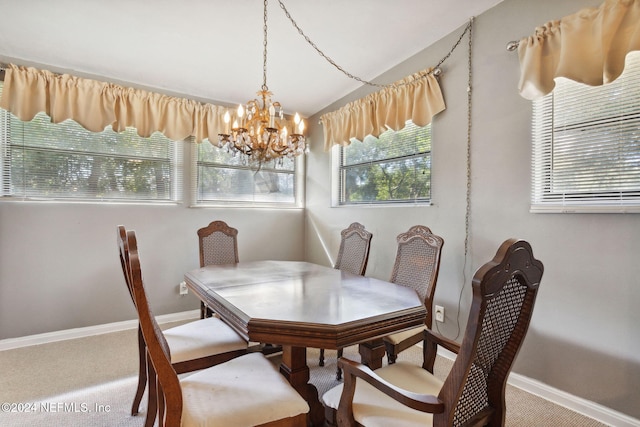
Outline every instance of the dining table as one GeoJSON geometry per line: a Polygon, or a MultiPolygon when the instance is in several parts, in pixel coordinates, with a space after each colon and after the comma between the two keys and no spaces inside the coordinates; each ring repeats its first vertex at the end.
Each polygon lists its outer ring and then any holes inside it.
{"type": "Polygon", "coordinates": [[[324,422],[324,409],[318,397],[317,388],[309,382],[310,372],[307,363],[307,348],[336,349],[358,344],[361,361],[373,369],[381,367],[385,349],[381,338],[389,334],[424,324],[427,310],[414,289],[374,278],[356,275],[322,265],[299,261],[264,260],[205,266],[185,273],[184,279],[188,288],[239,334],[248,341],[282,345],[281,373],[309,404],[308,425],[321,426],[324,422]]]}

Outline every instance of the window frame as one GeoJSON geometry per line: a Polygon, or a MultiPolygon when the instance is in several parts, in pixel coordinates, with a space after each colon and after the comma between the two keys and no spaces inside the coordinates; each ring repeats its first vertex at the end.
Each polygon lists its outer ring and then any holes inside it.
{"type": "MultiPolygon", "coordinates": [[[[198,144],[194,142],[191,146],[189,157],[190,168],[191,170],[189,182],[190,192],[190,199],[189,206],[193,208],[212,208],[221,207],[244,208],[296,209],[301,209],[304,207],[305,193],[305,179],[304,181],[306,167],[305,160],[306,154],[297,155],[294,159],[293,182],[294,190],[294,201],[289,202],[260,201],[235,199],[199,200],[198,195],[198,165],[199,161],[198,144]]],[[[257,167],[248,164],[242,165],[229,165],[229,168],[250,171],[255,171],[257,167]]],[[[209,140],[205,140],[199,144],[210,144],[209,140]]],[[[214,145],[214,149],[221,149],[216,147],[214,145]]],[[[224,163],[220,165],[224,168],[224,163]]]]}
{"type": "MultiPolygon", "coordinates": [[[[433,135],[432,122],[422,127],[429,127],[430,147],[428,151],[420,152],[414,152],[398,157],[388,157],[369,162],[371,164],[376,163],[380,163],[391,160],[397,160],[428,156],[429,162],[429,198],[390,200],[355,202],[344,202],[343,171],[356,165],[343,166],[343,154],[344,146],[336,144],[331,148],[331,177],[332,181],[331,192],[331,207],[395,207],[418,206],[425,207],[433,205],[433,190],[432,186],[433,182],[433,135]]],[[[352,143],[361,141],[352,138],[352,143]]]]}
{"type": "MultiPolygon", "coordinates": [[[[640,54],[636,54],[632,62],[633,70],[629,76],[625,73],[614,82],[601,86],[592,87],[565,79],[557,79],[555,90],[546,96],[532,102],[532,119],[531,134],[532,140],[530,213],[640,213],[640,172],[633,173],[633,167],[622,167],[640,154],[640,150],[625,151],[626,143],[615,151],[614,141],[636,141],[632,134],[640,135],[640,103],[622,102],[615,94],[620,93],[622,85],[640,86],[640,54]],[[585,171],[575,164],[581,164],[601,173],[602,169],[596,167],[597,161],[608,162],[613,166],[620,165],[619,169],[609,167],[612,176],[625,178],[636,188],[626,189],[622,183],[606,192],[606,185],[592,178],[589,182],[595,188],[599,183],[601,188],[585,190],[580,188],[580,177],[577,170],[585,171]],[[607,99],[601,92],[606,92],[616,105],[609,115],[599,115],[595,118],[589,116],[590,110],[582,112],[581,105],[591,105],[594,98],[607,99]],[[572,102],[575,108],[567,112],[574,121],[566,124],[554,122],[556,105],[560,102],[572,102]],[[592,154],[599,150],[608,153],[623,153],[616,161],[606,159],[610,156],[592,154]],[[553,167],[561,154],[566,166],[553,167]],[[570,145],[573,138],[575,145],[571,152],[560,144],[570,145]],[[560,173],[570,173],[573,169],[574,173],[568,178],[560,177],[560,173]],[[553,190],[554,185],[566,187],[563,191],[553,190]],[[581,132],[582,139],[574,135],[581,132]],[[563,95],[561,100],[555,99],[563,95]]],[[[640,89],[624,94],[630,98],[640,99],[640,89]]],[[[626,69],[630,69],[630,60],[628,56],[626,69]]]]}
{"type": "MultiPolygon", "coordinates": [[[[123,151],[114,152],[89,150],[75,150],[69,147],[57,148],[11,142],[11,120],[19,120],[23,123],[27,123],[14,116],[6,110],[1,110],[0,115],[0,146],[2,153],[0,153],[0,201],[12,201],[106,204],[133,204],[174,205],[183,202],[183,161],[182,154],[183,150],[182,141],[167,141],[171,145],[165,149],[169,157],[151,157],[141,154],[133,155],[129,152],[123,151]],[[68,191],[55,193],[51,195],[44,194],[45,189],[41,193],[29,194],[23,186],[18,192],[12,193],[12,168],[21,166],[13,163],[11,151],[15,149],[22,150],[23,153],[50,152],[52,160],[58,155],[68,158],[95,157],[106,159],[133,159],[134,162],[139,161],[167,162],[169,171],[170,187],[167,193],[169,197],[157,199],[147,197],[142,193],[134,193],[137,197],[127,197],[127,192],[120,191],[121,197],[97,196],[92,197],[86,194],[79,197],[70,196],[68,191]]],[[[51,125],[60,126],[73,122],[75,126],[82,127],[77,122],[69,120],[59,123],[50,122],[51,125]]],[[[107,141],[107,133],[99,139],[107,141]]],[[[135,132],[134,128],[128,128],[127,132],[135,132]]],[[[107,128],[106,132],[114,132],[107,128]]]]}

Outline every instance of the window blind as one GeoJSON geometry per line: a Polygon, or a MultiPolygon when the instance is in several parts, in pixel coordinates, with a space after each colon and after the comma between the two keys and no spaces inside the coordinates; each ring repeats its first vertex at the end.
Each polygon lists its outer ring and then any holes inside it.
{"type": "Polygon", "coordinates": [[[403,129],[396,131],[388,130],[377,138],[369,135],[361,142],[353,138],[351,145],[340,147],[339,174],[339,203],[344,205],[398,203],[429,203],[431,198],[431,124],[419,128],[409,120],[403,129]]]}
{"type": "Polygon", "coordinates": [[[533,142],[531,211],[614,212],[640,211],[640,55],[636,53],[628,56],[624,73],[615,81],[607,85],[592,87],[565,79],[558,79],[554,91],[542,98],[533,102],[532,138],[533,142]]]}
{"type": "Polygon", "coordinates": [[[195,160],[191,178],[192,200],[194,205],[208,206],[230,204],[253,206],[299,207],[301,203],[300,185],[297,170],[299,166],[299,158],[283,158],[266,162],[259,166],[249,164],[246,156],[234,154],[214,146],[206,140],[199,144],[194,144],[193,155],[195,160]]]}
{"type": "Polygon", "coordinates": [[[27,199],[38,199],[108,201],[173,202],[181,199],[182,183],[182,151],[176,142],[170,140],[160,133],[155,133],[147,138],[140,137],[135,129],[129,128],[117,134],[110,127],[99,133],[89,131],[70,119],[54,125],[46,114],[40,113],[31,121],[25,123],[3,109],[0,118],[0,143],[2,147],[2,196],[27,199]]]}

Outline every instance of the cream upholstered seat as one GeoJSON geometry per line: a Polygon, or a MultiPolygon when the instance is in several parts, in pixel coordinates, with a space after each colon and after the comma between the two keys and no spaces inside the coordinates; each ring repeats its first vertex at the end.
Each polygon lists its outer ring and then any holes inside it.
{"type": "Polygon", "coordinates": [[[308,405],[266,358],[260,353],[254,353],[231,360],[223,364],[194,373],[180,381],[183,397],[182,426],[252,426],[262,424],[266,422],[295,417],[308,411],[308,405]]]}
{"type": "MultiPolygon", "coordinates": [[[[345,229],[341,231],[341,241],[337,258],[334,268],[350,273],[363,276],[365,274],[368,262],[369,253],[372,236],[371,232],[367,231],[363,225],[355,221],[345,229]]],[[[324,366],[324,349],[320,349],[319,360],[319,366],[324,366]]],[[[337,368],[336,377],[339,381],[341,378],[341,370],[337,368]]],[[[337,356],[339,359],[343,353],[343,349],[338,349],[337,356]]]]}
{"type": "MultiPolygon", "coordinates": [[[[431,426],[433,415],[428,413],[412,410],[395,400],[380,392],[373,386],[364,381],[357,379],[357,390],[353,402],[354,411],[358,414],[358,422],[365,426],[395,427],[416,426],[431,426]]],[[[443,382],[427,371],[418,366],[412,365],[407,362],[402,361],[374,371],[379,377],[388,381],[401,389],[415,393],[438,396],[443,382]]],[[[344,386],[340,385],[329,390],[323,397],[323,401],[326,406],[337,410],[344,386]]]]}
{"type": "Polygon", "coordinates": [[[126,247],[129,255],[127,270],[143,336],[146,344],[149,362],[155,369],[157,376],[159,426],[175,427],[242,426],[268,425],[279,426],[305,426],[308,404],[261,353],[247,354],[203,370],[180,380],[172,362],[171,350],[149,307],[143,283],[135,233],[129,230],[126,234],[126,247]]]}
{"type": "Polygon", "coordinates": [[[373,371],[362,364],[343,358],[338,362],[345,375],[344,383],[326,392],[323,397],[328,424],[343,426],[415,427],[432,425],[436,427],[455,426],[504,426],[506,410],[504,396],[507,378],[528,328],[543,270],[543,264],[533,257],[531,246],[525,241],[510,239],[501,245],[492,261],[485,264],[475,274],[472,283],[473,297],[465,334],[460,345],[428,329],[423,333],[424,357],[422,367],[402,361],[373,371]],[[458,354],[444,383],[432,375],[438,345],[458,354]]]}
{"type": "Polygon", "coordinates": [[[432,327],[432,303],[438,277],[441,253],[444,241],[440,236],[434,235],[427,226],[417,225],[397,236],[397,251],[390,282],[410,287],[416,290],[424,304],[427,311],[424,326],[383,337],[389,364],[395,363],[398,353],[422,341],[423,329],[432,327]]]}
{"type": "MultiPolygon", "coordinates": [[[[248,343],[226,324],[216,317],[212,317],[183,324],[164,331],[165,337],[171,351],[171,362],[178,373],[191,372],[221,363],[248,352],[248,343]]],[[[146,344],[139,324],[138,331],[138,344],[139,366],[138,384],[131,411],[132,415],[136,415],[139,411],[139,407],[145,388],[149,385],[148,400],[148,407],[145,426],[150,427],[155,420],[157,405],[154,367],[149,364],[146,358],[146,344]]],[[[130,276],[129,250],[127,240],[127,232],[124,226],[117,226],[117,237],[121,264],[127,288],[135,307],[135,303],[130,276]]]]}
{"type": "MultiPolygon", "coordinates": [[[[237,239],[238,230],[230,226],[224,221],[217,220],[204,227],[197,230],[199,245],[199,253],[200,267],[211,265],[234,264],[239,262],[237,239]]],[[[211,317],[212,311],[201,300],[201,318],[211,317]]]]}
{"type": "Polygon", "coordinates": [[[163,332],[171,350],[171,361],[173,364],[205,358],[211,355],[243,350],[247,350],[248,343],[220,319],[216,317],[211,317],[186,323],[163,331],[163,332]]]}

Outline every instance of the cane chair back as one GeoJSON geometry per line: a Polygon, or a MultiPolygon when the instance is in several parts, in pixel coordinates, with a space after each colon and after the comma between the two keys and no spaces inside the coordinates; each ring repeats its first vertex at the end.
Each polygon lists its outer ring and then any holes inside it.
{"type": "Polygon", "coordinates": [[[126,237],[129,254],[129,272],[136,309],[147,348],[148,358],[157,376],[158,404],[158,419],[160,427],[192,427],[204,425],[232,425],[305,426],[309,406],[296,391],[261,353],[246,354],[180,379],[172,361],[171,349],[149,306],[142,278],[135,232],[129,230],[126,237]],[[249,403],[255,405],[255,411],[245,411],[249,403]]]}
{"type": "Polygon", "coordinates": [[[504,394],[507,378],[528,329],[543,270],[543,264],[534,258],[529,243],[522,241],[509,240],[500,247],[493,261],[484,265],[474,276],[473,289],[473,299],[469,321],[459,354],[452,369],[452,373],[445,382],[441,393],[450,396],[461,396],[457,399],[451,399],[451,412],[449,416],[452,425],[464,425],[470,421],[488,418],[491,425],[503,426],[505,422],[505,398],[504,394]],[[467,372],[463,376],[462,368],[467,372]]]}
{"type": "MultiPolygon", "coordinates": [[[[393,424],[407,426],[505,426],[505,391],[507,378],[528,329],[543,270],[543,264],[533,257],[530,244],[526,241],[511,239],[502,244],[493,259],[477,270],[472,283],[473,296],[465,334],[460,345],[428,329],[424,334],[424,356],[423,367],[403,361],[373,371],[362,365],[344,358],[339,361],[345,376],[344,386],[335,387],[322,397],[327,408],[338,408],[337,421],[340,426],[381,426],[393,424]],[[438,345],[458,354],[444,383],[432,375],[438,345]],[[387,383],[381,382],[382,377],[387,383]]],[[[335,421],[335,411],[327,410],[327,421],[332,425],[335,421]]]]}
{"type": "Polygon", "coordinates": [[[212,221],[209,225],[198,230],[197,232],[199,240],[200,268],[209,265],[230,264],[239,263],[237,243],[237,238],[238,230],[229,226],[223,221],[212,221]]]}
{"type": "Polygon", "coordinates": [[[427,226],[417,225],[412,227],[406,232],[397,236],[397,251],[390,282],[410,287],[416,291],[427,308],[427,315],[426,326],[431,327],[432,310],[431,306],[440,265],[440,256],[444,240],[440,237],[432,233],[427,226]]]}
{"type": "MultiPolygon", "coordinates": [[[[372,235],[372,233],[366,230],[364,226],[358,222],[354,222],[345,229],[341,231],[341,241],[337,258],[334,268],[350,273],[363,276],[366,272],[372,235]]],[[[319,366],[324,366],[325,360],[325,353],[324,349],[320,349],[319,358],[319,366]]],[[[341,370],[337,367],[336,374],[336,379],[340,380],[342,375],[341,370]]],[[[337,357],[340,358],[343,353],[343,348],[337,349],[337,357]]]]}
{"type": "Polygon", "coordinates": [[[439,271],[440,257],[444,241],[441,237],[434,235],[428,227],[417,225],[397,237],[397,252],[390,282],[414,288],[422,300],[427,311],[424,326],[404,331],[384,337],[383,339],[389,363],[394,364],[399,353],[422,341],[422,332],[425,327],[430,328],[432,324],[432,304],[439,271]]]}
{"type": "MultiPolygon", "coordinates": [[[[197,230],[199,241],[199,251],[200,267],[211,265],[233,264],[239,262],[237,242],[237,238],[238,230],[230,226],[224,221],[217,220],[212,222],[207,226],[197,230]]],[[[201,318],[211,317],[212,313],[211,309],[201,301],[201,318]]]]}
{"type": "Polygon", "coordinates": [[[345,229],[341,231],[341,242],[335,266],[336,269],[358,275],[364,275],[366,271],[367,266],[372,235],[362,224],[355,222],[345,229]]]}

